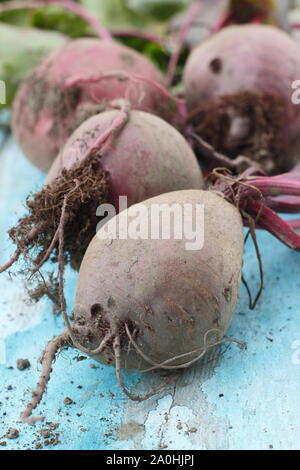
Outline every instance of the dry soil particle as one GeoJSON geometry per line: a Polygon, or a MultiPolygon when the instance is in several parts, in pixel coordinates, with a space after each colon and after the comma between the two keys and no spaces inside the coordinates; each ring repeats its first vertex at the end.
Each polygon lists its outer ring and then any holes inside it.
{"type": "Polygon", "coordinates": [[[19,437],[19,430],[18,430],[14,428],[9,428],[7,432],[5,437],[9,439],[14,439],[19,437]]]}
{"type": "Polygon", "coordinates": [[[16,365],[18,370],[24,370],[30,368],[31,365],[28,359],[17,359],[16,365]]]}
{"type": "Polygon", "coordinates": [[[69,405],[74,404],[74,402],[71,398],[67,397],[64,398],[64,403],[65,405],[69,405]]]}

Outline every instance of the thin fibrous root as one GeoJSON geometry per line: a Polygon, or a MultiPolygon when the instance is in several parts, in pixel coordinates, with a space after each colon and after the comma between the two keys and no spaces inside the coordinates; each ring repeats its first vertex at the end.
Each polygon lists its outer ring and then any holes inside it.
{"type": "Polygon", "coordinates": [[[260,210],[256,215],[255,219],[249,214],[241,210],[241,214],[247,219],[249,227],[249,232],[246,237],[245,244],[248,237],[250,233],[254,245],[256,256],[258,262],[260,278],[260,286],[258,291],[253,302],[251,293],[247,282],[243,274],[242,281],[247,291],[249,299],[249,309],[254,310],[261,296],[264,286],[264,278],[263,265],[258,243],[255,230],[256,222],[259,218],[260,214],[260,210]]]}
{"type": "Polygon", "coordinates": [[[146,400],[157,394],[160,391],[168,385],[169,385],[171,381],[167,380],[163,382],[157,387],[156,387],[149,393],[142,396],[137,395],[130,392],[126,387],[123,380],[121,373],[121,346],[120,337],[117,335],[114,340],[113,344],[115,359],[115,364],[116,376],[119,384],[124,394],[134,401],[141,402],[146,400]]]}
{"type": "Polygon", "coordinates": [[[41,260],[33,270],[31,274],[30,278],[34,276],[34,274],[40,270],[40,269],[46,262],[49,258],[54,249],[56,244],[58,240],[59,233],[60,227],[58,227],[56,232],[46,252],[41,260]]]}
{"type": "Polygon", "coordinates": [[[176,50],[172,55],[169,62],[168,66],[167,75],[167,86],[169,87],[172,85],[176,69],[183,47],[184,43],[189,32],[195,20],[199,16],[200,12],[203,7],[202,1],[194,1],[188,9],[186,14],[186,18],[178,37],[177,45],[176,50]]]}
{"type": "Polygon", "coordinates": [[[19,249],[17,249],[14,254],[9,261],[2,266],[0,268],[0,273],[2,273],[9,269],[13,264],[17,262],[21,254],[21,250],[19,249]]]}
{"type": "Polygon", "coordinates": [[[61,213],[61,216],[57,232],[58,232],[58,245],[59,243],[58,252],[59,276],[59,288],[58,286],[59,293],[60,307],[69,336],[72,341],[74,347],[91,356],[99,354],[103,351],[109,342],[115,336],[113,331],[108,332],[104,337],[97,348],[93,349],[86,348],[78,342],[73,331],[72,326],[68,317],[65,298],[64,293],[64,227],[66,220],[67,213],[66,212],[68,199],[72,192],[76,190],[77,185],[66,195],[65,195],[61,213]]]}
{"type": "Polygon", "coordinates": [[[31,401],[28,404],[25,410],[21,413],[20,417],[22,421],[31,424],[33,424],[38,421],[42,421],[44,418],[43,416],[31,417],[32,412],[40,402],[44,393],[52,371],[52,365],[56,355],[62,348],[70,343],[70,339],[68,331],[64,329],[63,333],[51,340],[46,347],[43,353],[42,357],[40,361],[42,365],[42,371],[36,390],[33,392],[31,401]]]}
{"type": "MultiPolygon", "coordinates": [[[[223,195],[238,208],[243,218],[243,220],[250,229],[245,239],[245,244],[250,234],[254,245],[259,267],[260,279],[260,287],[253,301],[252,296],[247,282],[244,276],[242,276],[242,282],[246,288],[249,299],[249,307],[252,311],[256,306],[261,296],[264,285],[264,277],[262,261],[255,231],[256,225],[259,220],[265,204],[265,199],[262,185],[258,187],[253,184],[256,180],[264,180],[268,182],[273,178],[269,177],[249,176],[248,178],[241,175],[236,178],[232,176],[229,170],[222,172],[222,168],[217,168],[212,171],[211,176],[214,178],[218,178],[216,183],[215,184],[218,188],[218,179],[226,186],[223,191],[223,195]],[[242,209],[245,200],[244,193],[250,191],[253,198],[254,197],[260,199],[263,204],[260,205],[256,213],[249,213],[242,209]]],[[[249,202],[247,198],[245,202],[249,202]]]]}
{"type": "Polygon", "coordinates": [[[84,253],[85,242],[93,235],[89,233],[93,228],[89,217],[81,220],[82,227],[75,221],[74,214],[83,213],[85,208],[92,213],[96,213],[91,205],[98,198],[103,201],[107,200],[109,183],[107,176],[99,164],[99,153],[105,152],[106,146],[110,145],[112,140],[121,131],[128,121],[130,113],[130,104],[125,100],[116,100],[111,102],[110,107],[120,110],[109,128],[98,137],[87,150],[81,163],[69,170],[64,170],[61,176],[54,182],[35,195],[33,201],[26,201],[30,211],[28,216],[22,218],[18,225],[9,231],[9,235],[16,245],[17,249],[11,259],[0,268],[0,274],[10,268],[22,255],[29,260],[33,267],[30,273],[30,279],[39,271],[57,247],[62,221],[62,206],[64,201],[63,196],[65,194],[72,210],[64,213],[63,220],[64,228],[68,222],[66,241],[66,249],[73,267],[78,265],[78,261],[84,253]],[[37,248],[41,250],[37,258],[33,260],[29,255],[30,250],[37,248]],[[86,223],[86,231],[82,230],[85,239],[74,238],[74,233],[84,228],[86,223]],[[23,235],[28,226],[28,233],[23,235]],[[73,198],[69,201],[71,194],[73,198]],[[96,164],[96,169],[92,166],[96,164]],[[32,243],[36,240],[36,244],[32,243]]]}
{"type": "Polygon", "coordinates": [[[172,357],[166,360],[161,363],[157,363],[149,358],[146,354],[142,351],[134,340],[131,334],[127,324],[125,324],[125,329],[129,339],[139,355],[147,362],[153,366],[149,368],[144,370],[135,371],[138,373],[143,373],[158,369],[173,370],[181,369],[186,368],[198,361],[205,355],[208,350],[219,345],[225,344],[226,342],[237,343],[242,350],[246,347],[245,343],[234,338],[226,337],[207,346],[207,341],[208,335],[212,332],[216,332],[220,333],[220,330],[216,329],[211,329],[206,332],[204,336],[204,347],[195,349],[195,350],[172,357]],[[177,360],[187,357],[199,353],[197,357],[185,363],[178,365],[173,366],[167,365],[177,360]]]}
{"type": "MultiPolygon", "coordinates": [[[[22,247],[18,247],[15,252],[9,261],[2,266],[0,268],[0,274],[4,272],[14,265],[18,260],[22,253],[23,255],[24,253],[22,247]]],[[[30,231],[24,238],[24,245],[29,242],[32,241],[38,236],[39,230],[38,228],[34,228],[30,230],[30,231]]]]}
{"type": "Polygon", "coordinates": [[[225,167],[236,171],[240,174],[243,169],[243,176],[248,169],[255,174],[264,174],[263,170],[260,165],[249,157],[241,155],[233,159],[228,157],[224,154],[216,151],[212,145],[207,142],[198,135],[193,132],[189,134],[196,142],[199,149],[202,153],[205,159],[207,164],[216,166],[222,165],[225,167]]]}

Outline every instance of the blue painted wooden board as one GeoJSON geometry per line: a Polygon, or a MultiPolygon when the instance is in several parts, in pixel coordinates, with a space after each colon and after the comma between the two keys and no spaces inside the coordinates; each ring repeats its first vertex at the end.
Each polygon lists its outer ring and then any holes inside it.
{"type": "MultiPolygon", "coordinates": [[[[45,396],[37,411],[45,416],[47,421],[57,423],[60,443],[54,449],[300,449],[300,409],[299,405],[300,369],[300,255],[290,251],[266,233],[259,233],[258,238],[262,251],[267,284],[256,311],[249,311],[245,288],[241,288],[239,304],[229,334],[247,342],[248,349],[241,352],[234,344],[220,357],[217,351],[202,366],[198,365],[186,371],[174,386],[170,386],[159,396],[139,404],[130,401],[121,392],[116,382],[113,369],[95,363],[90,359],[76,361],[78,354],[74,349],[61,352],[54,365],[52,377],[45,396]],[[65,397],[69,397],[76,403],[68,406],[63,403],[65,397]]],[[[45,445],[39,431],[46,425],[39,423],[32,427],[19,422],[19,414],[28,400],[39,375],[38,359],[45,343],[62,329],[62,320],[52,315],[50,303],[44,300],[36,304],[28,304],[20,280],[2,274],[0,282],[0,440],[8,444],[2,449],[22,449],[35,448],[37,441],[45,448],[54,448],[45,445]],[[29,358],[32,367],[22,372],[15,368],[17,358],[29,358]],[[12,441],[3,437],[10,427],[17,428],[21,435],[12,441]]],[[[24,211],[23,203],[27,194],[41,186],[44,176],[27,162],[13,140],[9,138],[0,154],[0,263],[4,262],[13,249],[5,232],[24,211]]],[[[257,263],[250,242],[245,251],[245,274],[254,290],[258,285],[257,263]]],[[[141,393],[159,380],[157,376],[124,375],[129,384],[141,393]]],[[[68,304],[71,311],[76,285],[76,274],[69,272],[66,277],[68,304]]]]}

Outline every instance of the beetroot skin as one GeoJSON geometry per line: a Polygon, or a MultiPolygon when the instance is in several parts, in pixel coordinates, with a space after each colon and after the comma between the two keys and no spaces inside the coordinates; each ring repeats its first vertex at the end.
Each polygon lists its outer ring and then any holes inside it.
{"type": "Polygon", "coordinates": [[[44,171],[48,170],[57,154],[73,131],[88,117],[102,110],[110,100],[120,98],[125,98],[129,100],[133,108],[142,110],[166,117],[171,111],[160,91],[154,86],[145,82],[133,83],[127,79],[113,78],[102,80],[96,83],[82,83],[72,88],[67,87],[68,80],[78,77],[89,78],[109,72],[124,72],[140,75],[159,84],[163,84],[163,77],[153,64],[145,57],[133,50],[115,42],[85,38],[71,41],[48,56],[28,77],[21,86],[16,96],[13,108],[13,132],[25,154],[34,164],[44,171]]]}
{"type": "Polygon", "coordinates": [[[185,93],[191,122],[199,135],[211,143],[217,150],[222,151],[233,158],[241,154],[250,156],[260,164],[264,170],[270,173],[287,170],[292,166],[298,145],[300,130],[300,106],[292,103],[292,83],[300,77],[300,49],[297,43],[284,32],[272,26],[260,25],[241,25],[226,28],[195,48],[187,61],[184,72],[185,93]]]}
{"type": "Polygon", "coordinates": [[[125,110],[116,110],[106,111],[91,117],[82,124],[71,136],[50,169],[43,189],[27,199],[28,214],[20,220],[17,226],[10,230],[9,234],[17,246],[16,254],[0,271],[8,269],[21,255],[30,253],[33,263],[31,272],[36,272],[53,253],[57,252],[59,234],[64,232],[64,252],[73,267],[78,270],[85,251],[96,230],[97,225],[100,220],[97,216],[98,205],[109,203],[114,205],[117,213],[119,209],[119,196],[126,196],[128,206],[165,192],[183,189],[200,189],[203,184],[202,173],[192,149],[184,138],[174,127],[155,115],[125,108],[125,110]]]}
{"type": "MultiPolygon", "coordinates": [[[[122,351],[122,367],[141,370],[151,366],[151,362],[159,364],[173,357],[195,350],[194,354],[172,360],[168,366],[183,366],[199,355],[199,349],[204,347],[206,333],[211,330],[211,334],[208,339],[208,344],[221,339],[227,330],[235,311],[240,282],[244,241],[241,218],[238,210],[218,195],[209,191],[189,190],[164,194],[140,203],[148,209],[141,223],[142,227],[146,224],[153,204],[180,205],[190,204],[195,209],[196,204],[203,204],[205,208],[204,233],[204,247],[195,251],[186,250],[186,239],[178,240],[155,240],[115,239],[110,243],[101,238],[101,231],[93,239],[86,252],[80,270],[76,300],[74,308],[75,322],[89,326],[97,323],[117,335],[125,335],[124,344],[127,344],[124,326],[127,323],[131,330],[137,329],[135,340],[145,355],[152,359],[146,362],[136,349],[122,351]]],[[[92,357],[107,364],[115,364],[113,349],[105,348],[102,354],[92,357]]],[[[96,347],[103,339],[103,330],[99,327],[97,338],[96,328],[90,327],[96,335],[90,347],[96,347]]],[[[110,220],[105,227],[105,232],[113,231],[114,220],[110,220]]],[[[171,221],[171,233],[176,230],[178,221],[171,221]]],[[[117,218],[124,216],[123,212],[117,218]]]]}
{"type": "MultiPolygon", "coordinates": [[[[203,184],[201,170],[192,150],[184,138],[176,129],[160,118],[154,115],[140,111],[131,111],[129,121],[120,132],[112,146],[105,151],[101,157],[101,169],[109,175],[110,195],[110,202],[118,206],[119,196],[128,196],[128,206],[162,193],[177,189],[201,188],[203,184]]],[[[69,170],[76,165],[81,164],[87,148],[91,146],[96,137],[102,134],[111,126],[119,111],[106,111],[90,118],[81,125],[72,135],[67,142],[63,150],[55,160],[48,174],[45,184],[49,184],[62,174],[63,169],[69,170]]]]}

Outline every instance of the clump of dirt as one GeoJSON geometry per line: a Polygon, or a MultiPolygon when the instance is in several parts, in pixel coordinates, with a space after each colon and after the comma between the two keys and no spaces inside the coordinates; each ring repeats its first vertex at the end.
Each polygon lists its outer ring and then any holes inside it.
{"type": "MultiPolygon", "coordinates": [[[[24,93],[23,100],[21,104],[21,109],[26,109],[25,106],[28,106],[32,114],[33,122],[37,122],[40,112],[48,110],[53,116],[53,126],[49,132],[54,137],[59,138],[59,128],[55,126],[55,122],[64,122],[67,114],[74,113],[81,99],[82,91],[80,87],[74,87],[70,89],[63,89],[58,86],[53,87],[53,83],[44,78],[38,73],[33,73],[27,80],[27,86],[31,91],[28,95],[24,93]]],[[[17,116],[18,120],[22,119],[21,116],[17,116]]]]}
{"type": "Polygon", "coordinates": [[[71,398],[67,397],[65,397],[64,400],[64,404],[66,405],[70,405],[74,404],[74,402],[71,398]]]}
{"type": "Polygon", "coordinates": [[[58,424],[49,422],[47,422],[45,426],[41,429],[38,432],[36,440],[34,441],[35,447],[35,449],[43,449],[44,446],[54,446],[58,445],[61,441],[59,440],[59,436],[60,436],[59,432],[54,432],[58,429],[58,424]]]}
{"type": "Polygon", "coordinates": [[[31,365],[29,360],[27,359],[17,359],[16,364],[17,369],[20,370],[24,370],[30,368],[31,365]]]}
{"type": "Polygon", "coordinates": [[[5,436],[6,438],[11,439],[15,439],[19,437],[19,430],[14,428],[9,428],[5,436]]]}
{"type": "Polygon", "coordinates": [[[17,126],[27,126],[29,131],[34,132],[34,127],[41,114],[50,114],[52,118],[51,126],[48,132],[49,137],[54,142],[62,143],[67,137],[72,134],[77,127],[88,118],[105,110],[107,103],[103,98],[101,103],[96,102],[92,102],[92,96],[89,100],[85,97],[85,93],[81,86],[75,86],[70,88],[64,87],[58,83],[54,86],[53,82],[35,71],[27,80],[27,88],[31,93],[23,93],[20,109],[30,108],[31,118],[24,121],[22,112],[16,118],[17,126]]]}
{"type": "MultiPolygon", "coordinates": [[[[10,230],[9,235],[26,258],[30,251],[30,257],[33,262],[33,270],[42,263],[51,245],[55,241],[54,245],[51,251],[52,261],[57,262],[57,235],[61,220],[64,203],[67,197],[65,218],[63,225],[64,249],[66,260],[75,269],[79,268],[82,258],[91,240],[96,232],[97,221],[96,210],[100,203],[108,202],[110,189],[108,174],[101,167],[100,157],[91,155],[88,159],[69,170],[63,170],[62,175],[52,183],[46,186],[39,192],[31,196],[26,202],[30,213],[20,220],[17,226],[10,230]]],[[[39,292],[34,292],[34,297],[39,296],[39,292]]]]}
{"type": "Polygon", "coordinates": [[[286,126],[286,114],[284,104],[282,100],[272,95],[262,95],[251,92],[242,92],[234,95],[225,95],[212,103],[208,103],[199,107],[190,113],[188,120],[193,127],[195,133],[211,145],[217,151],[233,159],[241,155],[249,157],[260,165],[263,170],[268,174],[289,170],[291,165],[291,159],[286,156],[289,151],[289,144],[284,133],[286,126]]]}

